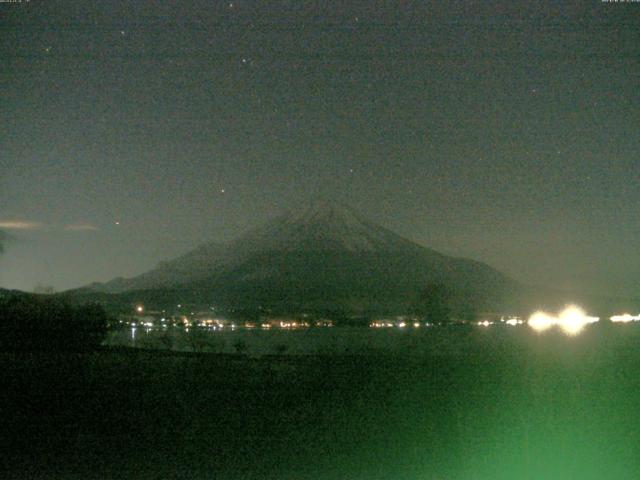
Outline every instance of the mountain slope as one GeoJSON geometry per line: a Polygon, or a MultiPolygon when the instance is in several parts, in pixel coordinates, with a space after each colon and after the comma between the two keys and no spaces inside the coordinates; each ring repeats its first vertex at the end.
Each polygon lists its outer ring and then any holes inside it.
{"type": "Polygon", "coordinates": [[[117,279],[102,285],[96,283],[90,287],[92,291],[118,293],[137,291],[152,291],[164,298],[191,298],[232,305],[262,305],[282,309],[342,308],[363,310],[407,306],[414,303],[425,286],[431,283],[447,284],[460,304],[473,305],[474,309],[487,310],[498,304],[520,287],[516,283],[481,262],[446,256],[412,242],[384,228],[369,222],[350,209],[321,201],[287,213],[227,244],[207,244],[172,261],[164,262],[151,271],[131,279],[117,279]]]}

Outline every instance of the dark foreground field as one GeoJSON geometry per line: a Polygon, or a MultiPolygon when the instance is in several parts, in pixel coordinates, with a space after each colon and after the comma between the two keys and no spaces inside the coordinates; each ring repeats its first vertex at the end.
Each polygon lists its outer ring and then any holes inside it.
{"type": "Polygon", "coordinates": [[[1,478],[138,479],[445,479],[449,480],[498,479],[640,479],[640,346],[634,326],[601,326],[572,339],[552,333],[541,336],[464,329],[454,333],[477,347],[464,354],[396,356],[268,356],[257,359],[238,355],[194,354],[115,349],[75,356],[1,355],[1,478]]]}

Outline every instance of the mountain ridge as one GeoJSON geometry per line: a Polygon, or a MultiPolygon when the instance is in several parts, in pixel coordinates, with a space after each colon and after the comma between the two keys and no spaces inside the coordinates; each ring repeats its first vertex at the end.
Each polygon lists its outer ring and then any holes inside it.
{"type": "Polygon", "coordinates": [[[409,240],[386,228],[369,221],[354,210],[331,202],[316,202],[288,211],[226,243],[207,243],[175,259],[163,262],[153,269],[130,279],[118,278],[104,284],[93,284],[81,290],[88,292],[114,294],[135,298],[153,297],[169,304],[191,299],[250,308],[264,306],[282,311],[325,309],[365,310],[369,309],[406,310],[416,304],[423,289],[431,283],[447,284],[454,295],[456,304],[463,310],[486,310],[504,303],[504,298],[520,288],[519,284],[482,262],[445,255],[409,240]]]}
{"type": "Polygon", "coordinates": [[[286,211],[268,222],[250,230],[236,239],[224,243],[214,242],[205,243],[174,259],[160,262],[155,268],[136,277],[128,278],[119,277],[105,283],[95,283],[84,287],[103,292],[118,293],[128,290],[137,290],[181,285],[208,276],[215,270],[225,268],[234,263],[245,261],[252,256],[272,252],[276,253],[309,251],[367,253],[409,252],[427,254],[435,259],[449,259],[454,262],[466,261],[481,265],[486,265],[478,261],[445,255],[409,240],[384,227],[371,223],[352,209],[342,205],[324,201],[302,205],[298,208],[286,211]]]}
{"type": "Polygon", "coordinates": [[[303,312],[350,312],[358,315],[399,314],[417,312],[426,290],[436,284],[447,286],[453,313],[460,318],[482,313],[495,313],[528,315],[539,309],[553,310],[575,302],[594,313],[602,315],[640,307],[639,299],[598,296],[521,284],[480,261],[445,255],[414,242],[369,221],[353,210],[331,203],[314,203],[288,211],[228,242],[222,243],[208,242],[174,259],[162,262],[153,269],[130,279],[118,278],[104,284],[94,284],[61,294],[75,301],[99,301],[116,309],[127,309],[139,302],[172,310],[179,304],[190,304],[193,308],[217,306],[228,312],[247,311],[259,316],[260,312],[298,313],[303,312]]]}

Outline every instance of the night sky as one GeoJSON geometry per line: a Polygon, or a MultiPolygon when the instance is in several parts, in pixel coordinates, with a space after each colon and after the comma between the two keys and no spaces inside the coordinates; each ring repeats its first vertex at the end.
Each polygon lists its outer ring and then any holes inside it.
{"type": "Polygon", "coordinates": [[[20,3],[0,3],[0,229],[9,235],[0,263],[0,286],[32,290],[37,283],[63,289],[140,273],[203,242],[228,240],[308,198],[329,198],[353,207],[367,217],[415,241],[445,253],[482,260],[521,281],[596,292],[639,295],[640,284],[640,3],[583,1],[347,2],[293,0],[289,1],[95,2],[24,0],[20,3]]]}

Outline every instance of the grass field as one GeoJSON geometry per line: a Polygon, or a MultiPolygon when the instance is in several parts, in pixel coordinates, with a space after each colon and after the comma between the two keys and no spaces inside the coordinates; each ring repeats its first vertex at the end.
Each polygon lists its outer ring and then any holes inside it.
{"type": "Polygon", "coordinates": [[[244,355],[179,353],[110,347],[92,354],[58,356],[1,354],[2,478],[119,479],[444,479],[448,480],[503,479],[640,479],[640,329],[633,325],[601,325],[572,338],[557,332],[539,335],[473,329],[451,332],[451,343],[459,339],[466,348],[435,355],[432,349],[417,349],[421,354],[265,355],[259,358],[244,355]]]}

